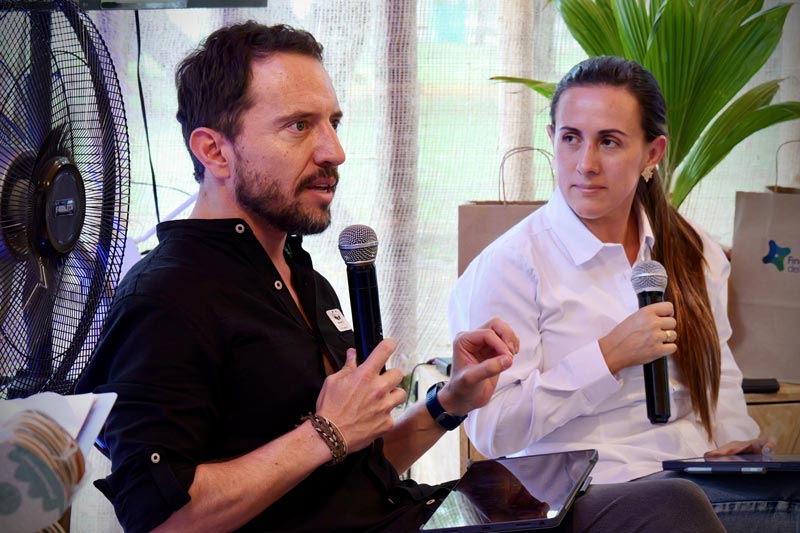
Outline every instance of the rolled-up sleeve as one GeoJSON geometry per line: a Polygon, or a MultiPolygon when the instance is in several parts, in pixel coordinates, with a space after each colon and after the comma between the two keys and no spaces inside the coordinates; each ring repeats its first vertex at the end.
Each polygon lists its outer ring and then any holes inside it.
{"type": "Polygon", "coordinates": [[[113,473],[94,483],[113,504],[118,519],[126,532],[150,531],[190,501],[189,490],[198,464],[206,460],[218,414],[213,399],[217,389],[219,348],[213,345],[208,325],[197,324],[185,309],[178,311],[171,302],[149,297],[128,295],[115,302],[91,362],[78,384],[78,392],[115,392],[118,396],[101,435],[110,452],[113,473]]]}

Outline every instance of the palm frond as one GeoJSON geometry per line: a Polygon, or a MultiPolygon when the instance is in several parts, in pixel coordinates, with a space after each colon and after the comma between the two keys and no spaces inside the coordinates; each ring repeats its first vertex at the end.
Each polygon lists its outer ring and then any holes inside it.
{"type": "Polygon", "coordinates": [[[718,116],[692,147],[675,175],[672,201],[674,205],[680,205],[699,181],[723,160],[737,144],[756,132],[779,123],[800,118],[800,102],[790,102],[768,105],[778,89],[778,81],[771,81],[755,87],[737,99],[718,116]]]}
{"type": "MultiPolygon", "coordinates": [[[[697,183],[727,155],[736,144],[756,131],[777,123],[798,118],[796,111],[800,101],[769,105],[778,81],[768,82],[733,100],[773,53],[780,40],[791,3],[782,3],[764,11],[763,0],[556,0],[555,4],[571,34],[589,56],[616,55],[637,61],[650,71],[658,81],[666,100],[670,138],[667,152],[661,166],[666,191],[672,191],[671,201],[677,208],[697,183]],[[770,90],[774,90],[767,101],[761,101],[770,90]]],[[[553,95],[555,84],[521,78],[498,77],[493,79],[522,84],[548,97],[553,95]]]]}
{"type": "Polygon", "coordinates": [[[615,24],[622,46],[624,57],[641,58],[645,56],[651,37],[652,21],[644,4],[644,0],[621,0],[613,4],[613,9],[615,24]]]}
{"type": "Polygon", "coordinates": [[[590,56],[607,55],[624,55],[624,48],[616,24],[612,2],[608,0],[557,0],[556,5],[571,34],[575,37],[581,46],[590,56]]]}
{"type": "Polygon", "coordinates": [[[490,77],[490,80],[521,84],[548,98],[552,98],[555,91],[556,85],[555,83],[535,80],[524,78],[501,76],[490,77]]]}
{"type": "MultiPolygon", "coordinates": [[[[784,5],[763,12],[745,21],[716,14],[710,9],[709,19],[703,20],[703,25],[711,31],[696,41],[697,47],[687,47],[680,51],[682,57],[697,53],[697,57],[688,59],[697,64],[698,68],[692,72],[687,83],[691,88],[684,94],[671,96],[668,101],[671,141],[672,146],[668,155],[672,169],[677,167],[711,121],[735,96],[766,62],[779,42],[789,5],[784,5]]],[[[672,77],[676,73],[667,71],[663,75],[672,77]]],[[[747,11],[739,10],[740,16],[747,16],[747,11]]]]}

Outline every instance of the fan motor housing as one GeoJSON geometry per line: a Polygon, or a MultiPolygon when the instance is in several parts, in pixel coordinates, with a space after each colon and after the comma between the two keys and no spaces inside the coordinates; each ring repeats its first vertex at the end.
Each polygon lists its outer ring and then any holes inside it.
{"type": "Polygon", "coordinates": [[[85,190],[82,177],[76,165],[65,156],[55,156],[45,163],[37,181],[34,219],[35,231],[30,233],[36,237],[36,247],[41,254],[47,256],[67,254],[72,250],[79,238],[83,227],[85,214],[85,190]]]}

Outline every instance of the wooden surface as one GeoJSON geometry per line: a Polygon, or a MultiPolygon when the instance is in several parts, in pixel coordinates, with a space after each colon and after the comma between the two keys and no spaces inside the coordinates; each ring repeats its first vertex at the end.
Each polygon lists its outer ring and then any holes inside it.
{"type": "Polygon", "coordinates": [[[761,430],[761,436],[774,436],[777,440],[776,453],[791,453],[800,454],[800,384],[788,383],[781,383],[779,392],[768,394],[745,394],[750,416],[758,423],[761,430]]]}
{"type": "MultiPolygon", "coordinates": [[[[767,394],[745,394],[749,414],[758,424],[761,429],[761,436],[773,436],[779,441],[774,453],[791,453],[800,454],[800,384],[788,383],[781,383],[779,392],[767,394]]],[[[469,441],[462,426],[460,438],[461,471],[462,475],[469,463],[487,458],[475,449],[469,441]]]]}
{"type": "Polygon", "coordinates": [[[780,383],[780,390],[775,393],[764,394],[760,393],[756,393],[744,394],[748,405],[759,404],[782,403],[795,403],[800,402],[800,384],[783,382],[785,383],[780,383]]]}

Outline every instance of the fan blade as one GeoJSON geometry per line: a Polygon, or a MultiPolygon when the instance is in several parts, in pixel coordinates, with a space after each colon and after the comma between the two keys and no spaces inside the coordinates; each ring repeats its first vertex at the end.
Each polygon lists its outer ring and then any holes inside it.
{"type": "Polygon", "coordinates": [[[52,40],[51,29],[51,13],[43,10],[38,10],[30,12],[30,46],[31,62],[30,74],[26,81],[27,89],[25,93],[30,100],[30,105],[26,105],[28,130],[33,145],[37,146],[42,142],[49,131],[52,121],[51,90],[53,73],[50,55],[50,45],[52,40]]]}
{"type": "Polygon", "coordinates": [[[14,46],[0,46],[0,298],[0,375],[10,376],[10,381],[0,377],[0,398],[26,395],[44,390],[68,393],[88,360],[96,342],[120,271],[127,216],[130,173],[129,148],[122,95],[107,48],[92,21],[72,1],[44,2],[17,2],[19,9],[0,9],[0,41],[14,46]],[[78,221],[77,207],[84,203],[83,224],[70,223],[66,216],[78,221]]]}
{"type": "Polygon", "coordinates": [[[63,267],[62,282],[56,308],[53,312],[63,320],[68,320],[70,334],[59,344],[65,346],[60,363],[53,373],[52,383],[55,388],[61,383],[70,384],[76,379],[92,352],[94,340],[97,336],[113,296],[113,283],[108,273],[107,258],[101,248],[94,248],[79,240],[63,267]]]}
{"type": "Polygon", "coordinates": [[[52,311],[56,296],[56,288],[61,278],[57,259],[39,258],[37,262],[29,261],[27,275],[23,285],[23,293],[26,297],[22,308],[23,319],[28,333],[27,342],[26,366],[18,371],[9,385],[8,398],[26,397],[41,390],[50,378],[53,366],[54,351],[53,346],[53,316],[52,311]]]}

